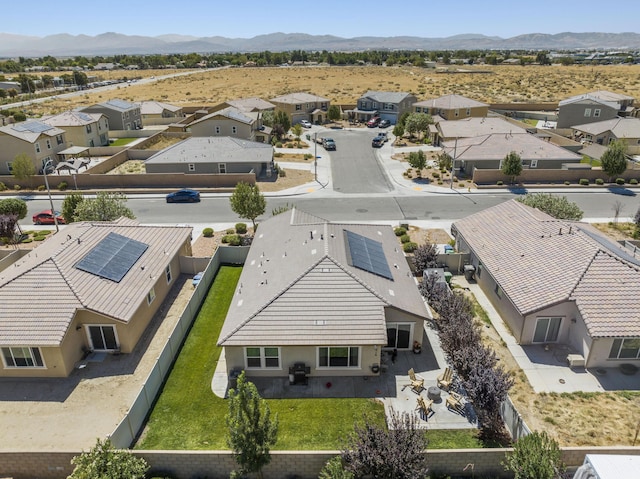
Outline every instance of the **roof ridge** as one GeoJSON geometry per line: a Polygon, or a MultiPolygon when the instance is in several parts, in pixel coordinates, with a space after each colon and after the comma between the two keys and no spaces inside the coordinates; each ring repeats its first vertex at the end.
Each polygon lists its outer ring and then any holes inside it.
{"type": "MultiPolygon", "coordinates": [[[[596,249],[588,263],[573,286],[569,291],[566,298],[571,298],[573,295],[576,289],[580,284],[589,270],[595,259],[599,255],[597,254],[603,250],[600,249],[596,249]]],[[[579,310],[579,305],[578,308],[579,310]]]]}

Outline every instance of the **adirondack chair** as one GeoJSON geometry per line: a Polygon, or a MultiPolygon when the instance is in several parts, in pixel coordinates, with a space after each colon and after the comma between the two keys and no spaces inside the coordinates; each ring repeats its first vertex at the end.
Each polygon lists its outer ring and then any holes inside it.
{"type": "Polygon", "coordinates": [[[450,409],[464,416],[464,399],[459,393],[451,392],[446,400],[446,405],[447,409],[450,409]]]}
{"type": "Polygon", "coordinates": [[[453,382],[453,371],[451,368],[447,367],[443,373],[437,377],[437,384],[440,389],[448,390],[453,382]]]}
{"type": "Polygon", "coordinates": [[[432,406],[434,401],[430,400],[426,401],[422,396],[418,396],[417,401],[418,405],[416,409],[417,409],[421,412],[421,416],[423,412],[425,420],[429,420],[428,419],[430,412],[433,412],[432,406]]]}
{"type": "Polygon", "coordinates": [[[424,389],[424,379],[416,375],[414,370],[412,367],[408,372],[409,377],[411,382],[411,386],[412,390],[418,394],[424,389]]]}

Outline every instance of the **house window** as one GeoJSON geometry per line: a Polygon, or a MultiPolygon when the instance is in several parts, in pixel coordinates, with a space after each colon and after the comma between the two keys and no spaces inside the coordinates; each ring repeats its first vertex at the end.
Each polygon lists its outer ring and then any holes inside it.
{"type": "Polygon", "coordinates": [[[500,287],[500,286],[496,284],[494,291],[498,298],[501,299],[503,298],[503,291],[500,287]]]}
{"type": "Polygon", "coordinates": [[[536,159],[532,159],[530,164],[530,168],[536,168],[538,163],[538,160],[536,159]]]}
{"type": "Polygon", "coordinates": [[[338,368],[357,368],[359,365],[359,347],[336,346],[332,347],[318,347],[318,368],[329,368],[333,367],[338,368]]]}
{"type": "Polygon", "coordinates": [[[171,282],[172,278],[171,270],[171,266],[170,264],[166,266],[165,273],[166,279],[168,284],[171,282]]]}
{"type": "Polygon", "coordinates": [[[325,102],[321,103],[321,109],[324,111],[328,110],[327,109],[327,103],[323,103],[325,102]]]}
{"type": "Polygon", "coordinates": [[[609,356],[609,359],[636,359],[640,357],[640,338],[627,338],[623,339],[619,338],[614,340],[612,346],[609,356]]]}
{"type": "Polygon", "coordinates": [[[219,173],[222,174],[226,174],[227,170],[226,168],[226,164],[225,163],[221,163],[218,165],[219,173]]]}
{"type": "Polygon", "coordinates": [[[595,109],[594,112],[594,117],[600,117],[601,113],[601,109],[595,109]]]}
{"type": "Polygon", "coordinates": [[[10,368],[40,368],[44,367],[44,364],[41,353],[39,348],[35,347],[2,347],[2,354],[5,367],[10,368]]]}
{"type": "Polygon", "coordinates": [[[277,347],[247,347],[245,350],[245,361],[247,369],[262,369],[266,368],[273,369],[280,369],[280,349],[277,347]]]}
{"type": "Polygon", "coordinates": [[[36,153],[40,153],[41,149],[40,150],[40,146],[38,142],[36,142],[35,145],[35,149],[36,153]]]}
{"type": "Polygon", "coordinates": [[[86,131],[88,134],[92,132],[92,130],[91,125],[86,125],[86,131]]]}
{"type": "Polygon", "coordinates": [[[91,343],[91,348],[94,350],[118,350],[119,346],[116,334],[115,327],[111,325],[90,325],[88,328],[89,336],[91,343]]]}
{"type": "Polygon", "coordinates": [[[47,149],[51,150],[49,149],[51,149],[51,143],[49,139],[46,140],[47,149]]]}
{"type": "Polygon", "coordinates": [[[377,109],[377,102],[372,102],[372,109],[377,109]]]}
{"type": "Polygon", "coordinates": [[[155,298],[156,296],[154,288],[150,288],[152,289],[148,292],[146,299],[147,298],[148,305],[149,304],[151,304],[155,298]]]}
{"type": "Polygon", "coordinates": [[[95,146],[94,141],[93,139],[90,139],[89,144],[90,147],[94,147],[95,146]]]}
{"type": "Polygon", "coordinates": [[[221,129],[220,126],[216,126],[215,128],[215,132],[216,134],[220,134],[221,133],[221,129]]]}
{"type": "Polygon", "coordinates": [[[63,143],[64,142],[63,139],[62,135],[57,135],[56,138],[57,144],[59,145],[63,143]]]}
{"type": "Polygon", "coordinates": [[[232,126],[232,134],[237,134],[237,128],[236,126],[232,126]]]}
{"type": "Polygon", "coordinates": [[[195,164],[188,164],[188,171],[190,172],[194,172],[196,171],[195,164]]]}
{"type": "Polygon", "coordinates": [[[416,107],[415,110],[416,113],[420,113],[421,112],[421,108],[420,107],[416,107]]]}
{"type": "Polygon", "coordinates": [[[591,109],[589,108],[585,108],[584,112],[584,116],[586,117],[590,117],[591,115],[591,109]]]}
{"type": "Polygon", "coordinates": [[[470,116],[471,114],[471,109],[469,108],[467,108],[466,113],[467,116],[470,116]]]}
{"type": "Polygon", "coordinates": [[[560,317],[542,317],[537,319],[533,342],[537,343],[552,342],[557,341],[562,318],[560,317]]]}
{"type": "Polygon", "coordinates": [[[389,103],[385,103],[383,107],[384,110],[392,111],[394,109],[394,105],[389,103]]]}
{"type": "Polygon", "coordinates": [[[6,162],[7,168],[9,173],[12,173],[12,162],[6,162]]]}

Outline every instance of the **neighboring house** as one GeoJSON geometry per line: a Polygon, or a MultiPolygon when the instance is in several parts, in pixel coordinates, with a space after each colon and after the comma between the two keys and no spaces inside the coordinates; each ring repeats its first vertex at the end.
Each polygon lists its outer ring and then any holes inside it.
{"type": "Polygon", "coordinates": [[[524,133],[493,134],[444,142],[443,146],[445,150],[454,160],[456,170],[463,172],[468,176],[472,176],[474,169],[500,169],[504,159],[510,152],[514,151],[521,157],[524,168],[554,169],[561,169],[566,163],[580,163],[583,157],[526,132],[524,133]]]}
{"type": "Polygon", "coordinates": [[[632,154],[640,154],[640,118],[615,118],[615,119],[573,126],[574,139],[587,143],[593,143],[605,146],[609,145],[612,141],[619,140],[624,142],[627,147],[627,153],[632,154]]]}
{"type": "Polygon", "coordinates": [[[143,101],[138,103],[141,115],[146,124],[153,124],[153,120],[172,118],[183,118],[183,111],[181,107],[175,106],[170,104],[154,101],[143,101]]]}
{"type": "Polygon", "coordinates": [[[441,120],[434,125],[435,129],[435,134],[432,140],[433,144],[438,145],[444,142],[462,138],[467,138],[493,134],[525,133],[526,129],[511,122],[497,117],[473,117],[455,121],[441,120]]]}
{"type": "Polygon", "coordinates": [[[66,137],[68,146],[84,146],[88,147],[105,146],[109,146],[109,124],[108,119],[104,114],[96,113],[87,113],[79,111],[67,111],[56,115],[42,118],[42,122],[63,129],[66,133],[66,137]]]}
{"type": "Polygon", "coordinates": [[[255,172],[256,178],[270,175],[274,169],[273,160],[274,148],[269,144],[228,137],[192,137],[166,148],[155,154],[145,161],[146,173],[220,174],[235,173],[246,173],[255,172]]]}
{"type": "Polygon", "coordinates": [[[488,115],[489,105],[460,95],[452,94],[432,99],[413,103],[413,111],[417,113],[425,113],[434,117],[438,116],[445,120],[457,120],[472,117],[485,117],[488,115]]]}
{"type": "Polygon", "coordinates": [[[10,81],[0,81],[0,89],[6,90],[15,89],[19,94],[21,91],[21,86],[20,82],[10,81]]]}
{"type": "Polygon", "coordinates": [[[379,374],[382,349],[411,350],[415,341],[423,343],[423,322],[431,316],[411,274],[401,247],[390,225],[332,223],[294,208],[262,222],[254,239],[217,343],[225,349],[227,371],[245,370],[249,376],[287,376],[290,367],[303,362],[310,376],[369,376],[379,374]]]}
{"type": "Polygon", "coordinates": [[[571,97],[559,103],[557,128],[566,128],[589,123],[612,119],[618,117],[638,117],[638,109],[634,107],[634,98],[630,96],[604,90],[600,90],[584,94],[571,97]]]}
{"type": "Polygon", "coordinates": [[[270,99],[270,102],[275,105],[275,110],[285,112],[289,117],[293,126],[302,120],[306,120],[316,124],[323,124],[327,119],[327,114],[330,104],[330,100],[326,98],[303,92],[293,93],[270,99]]]}
{"type": "Polygon", "coordinates": [[[452,223],[452,229],[458,251],[470,253],[471,262],[476,268],[475,279],[496,308],[518,342],[522,345],[556,343],[570,346],[571,351],[583,357],[586,367],[613,367],[623,363],[632,363],[640,367],[640,309],[636,306],[640,294],[640,256],[610,239],[588,224],[556,219],[536,209],[530,208],[514,199],[452,223]]]}
{"type": "Polygon", "coordinates": [[[254,97],[249,98],[239,99],[233,100],[229,100],[223,103],[223,108],[229,107],[233,107],[246,112],[257,112],[274,111],[276,106],[274,104],[260,98],[254,97]]]}
{"type": "Polygon", "coordinates": [[[260,113],[244,111],[234,107],[228,107],[208,114],[194,121],[187,126],[193,137],[229,136],[258,142],[269,143],[270,138],[271,128],[263,125],[260,117],[260,113]]]}
{"type": "Polygon", "coordinates": [[[41,172],[45,164],[50,160],[54,165],[57,161],[57,153],[67,148],[65,131],[49,124],[35,120],[31,120],[0,127],[0,174],[7,175],[12,174],[12,162],[18,154],[25,154],[31,158],[37,173],[41,172]]]}
{"type": "Polygon", "coordinates": [[[0,348],[2,355],[0,377],[64,377],[69,375],[78,361],[90,352],[131,353],[181,272],[180,259],[191,255],[191,227],[177,226],[143,226],[134,221],[123,218],[115,222],[73,223],[0,272],[0,348]]]}
{"type": "Polygon", "coordinates": [[[102,113],[108,118],[110,130],[133,130],[142,128],[142,121],[140,108],[137,104],[118,99],[113,99],[87,107],[79,109],[88,113],[102,113]]]}
{"type": "Polygon", "coordinates": [[[357,100],[357,105],[355,109],[346,111],[351,118],[360,121],[365,122],[373,117],[378,116],[382,119],[390,120],[391,124],[396,124],[401,116],[406,112],[410,112],[413,104],[418,100],[414,95],[409,93],[401,92],[368,91],[357,100]]]}

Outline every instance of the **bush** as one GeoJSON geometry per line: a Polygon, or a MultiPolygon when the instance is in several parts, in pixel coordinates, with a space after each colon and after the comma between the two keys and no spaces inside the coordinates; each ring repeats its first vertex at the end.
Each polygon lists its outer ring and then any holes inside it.
{"type": "Polygon", "coordinates": [[[564,181],[564,185],[569,186],[571,184],[570,181],[566,180],[568,181],[564,181]]]}
{"type": "Polygon", "coordinates": [[[19,184],[15,184],[14,186],[14,190],[18,191],[21,190],[21,186],[19,184]]]}
{"type": "Polygon", "coordinates": [[[280,168],[278,171],[278,176],[281,177],[286,177],[286,171],[284,169],[280,168]]]}
{"type": "Polygon", "coordinates": [[[638,184],[638,180],[634,178],[629,181],[629,184],[633,185],[637,185],[638,184]]]}
{"type": "Polygon", "coordinates": [[[43,236],[39,235],[38,236],[34,236],[33,239],[33,240],[37,242],[42,241],[47,238],[45,237],[47,236],[43,236]]]}
{"type": "Polygon", "coordinates": [[[433,178],[438,179],[436,178],[440,178],[440,173],[436,172],[433,172],[432,174],[433,178]]]}
{"type": "Polygon", "coordinates": [[[279,158],[284,156],[285,155],[281,152],[276,152],[275,154],[274,152],[274,157],[279,158]]]}
{"type": "Polygon", "coordinates": [[[625,183],[625,179],[623,178],[617,178],[616,180],[616,184],[620,185],[624,185],[625,183]]]}
{"type": "Polygon", "coordinates": [[[290,149],[296,148],[294,147],[296,146],[292,143],[288,143],[286,147],[290,149]]]}
{"type": "Polygon", "coordinates": [[[304,154],[303,158],[306,160],[313,158],[313,156],[314,155],[306,153],[308,154],[304,154]]]}
{"type": "Polygon", "coordinates": [[[497,181],[497,186],[501,186],[503,185],[503,181],[501,180],[497,181]]]}
{"type": "Polygon", "coordinates": [[[33,239],[31,238],[26,238],[22,240],[21,243],[29,243],[33,242],[33,239]]]}
{"type": "Polygon", "coordinates": [[[584,186],[589,185],[589,180],[585,178],[583,178],[579,180],[579,184],[584,186]]]}
{"type": "Polygon", "coordinates": [[[231,228],[229,228],[226,230],[226,234],[229,235],[233,234],[235,233],[235,229],[231,228]]]}
{"type": "Polygon", "coordinates": [[[239,235],[235,234],[229,234],[222,237],[222,243],[231,245],[232,246],[239,246],[241,243],[241,239],[239,235]]]}
{"type": "Polygon", "coordinates": [[[46,188],[46,186],[44,185],[39,185],[37,188],[38,191],[44,191],[46,188]]]}
{"type": "Polygon", "coordinates": [[[403,244],[403,251],[406,253],[410,253],[414,252],[417,248],[418,246],[416,243],[412,242],[408,242],[403,244]]]}
{"type": "Polygon", "coordinates": [[[57,189],[61,191],[67,190],[68,186],[67,182],[63,181],[57,185],[57,189]]]}
{"type": "Polygon", "coordinates": [[[213,236],[214,232],[215,231],[211,228],[207,227],[208,228],[204,228],[202,233],[204,237],[206,237],[208,238],[213,236]]]}
{"type": "Polygon", "coordinates": [[[600,178],[598,178],[595,180],[595,184],[598,185],[602,185],[604,184],[604,180],[600,178]]]}
{"type": "Polygon", "coordinates": [[[407,243],[411,241],[410,236],[407,234],[405,234],[400,237],[401,244],[402,243],[407,243]]]}
{"type": "Polygon", "coordinates": [[[0,191],[6,191],[8,189],[6,185],[2,182],[0,182],[0,191]]]}
{"type": "Polygon", "coordinates": [[[237,223],[235,226],[235,232],[239,234],[245,234],[247,231],[247,225],[244,223],[237,223]]]}
{"type": "Polygon", "coordinates": [[[394,232],[396,236],[402,236],[406,234],[407,232],[407,230],[403,227],[396,227],[394,230],[394,232]]]}

